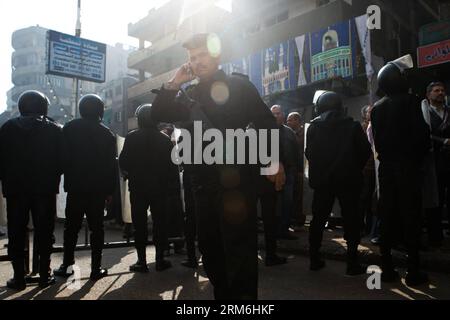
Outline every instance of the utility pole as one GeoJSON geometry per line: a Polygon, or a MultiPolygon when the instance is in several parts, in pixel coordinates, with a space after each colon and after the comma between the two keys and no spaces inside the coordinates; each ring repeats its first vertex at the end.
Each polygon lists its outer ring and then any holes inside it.
{"type": "MultiPolygon", "coordinates": [[[[79,79],[74,77],[73,82],[73,112],[74,118],[77,118],[78,113],[78,109],[77,106],[79,98],[79,79]]],[[[81,0],[78,0],[77,7],[77,19],[76,23],[75,36],[79,38],[80,36],[81,38],[81,0]]],[[[80,60],[81,58],[81,50],[80,52],[80,60]]],[[[82,49],[80,46],[80,50],[82,49]]]]}

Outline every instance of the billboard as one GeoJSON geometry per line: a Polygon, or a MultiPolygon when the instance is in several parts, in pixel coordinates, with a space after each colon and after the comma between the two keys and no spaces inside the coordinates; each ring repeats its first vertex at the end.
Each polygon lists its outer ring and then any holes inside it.
{"type": "Polygon", "coordinates": [[[300,87],[319,81],[341,78],[348,79],[355,77],[357,73],[357,50],[359,43],[357,26],[353,18],[316,32],[307,33],[258,51],[239,59],[223,64],[222,69],[228,74],[235,72],[246,74],[258,90],[261,96],[266,96],[300,87]]]}
{"type": "Polygon", "coordinates": [[[347,21],[329,27],[320,31],[311,34],[311,72],[312,82],[332,79],[337,77],[348,78],[353,76],[353,71],[354,51],[351,44],[356,41],[355,32],[352,32],[352,26],[351,21],[347,21]]]}
{"type": "Polygon", "coordinates": [[[448,40],[421,47],[418,48],[418,67],[423,68],[431,66],[445,63],[450,62],[450,39],[448,40]]]}
{"type": "Polygon", "coordinates": [[[76,78],[83,80],[101,83],[105,82],[106,68],[106,44],[104,44],[58,32],[49,29],[47,36],[48,45],[47,50],[47,69],[45,73],[65,77],[76,78]]]}

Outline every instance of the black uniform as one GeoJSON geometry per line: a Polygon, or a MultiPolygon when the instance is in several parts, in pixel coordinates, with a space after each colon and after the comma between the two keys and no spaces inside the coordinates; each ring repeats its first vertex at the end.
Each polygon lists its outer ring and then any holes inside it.
{"type": "MultiPolygon", "coordinates": [[[[257,299],[257,254],[256,217],[254,208],[255,196],[252,175],[253,171],[248,166],[212,165],[193,165],[191,175],[197,215],[199,248],[203,256],[203,263],[207,274],[214,287],[216,299],[257,299]]],[[[221,130],[224,135],[225,129],[245,129],[252,122],[257,129],[277,129],[275,119],[268,108],[261,99],[255,87],[244,77],[234,75],[229,77],[222,71],[218,71],[211,80],[192,87],[188,91],[189,97],[197,103],[191,107],[176,100],[178,92],[161,89],[153,104],[153,115],[156,120],[164,122],[171,122],[208,119],[211,127],[221,130]],[[212,84],[218,81],[225,83],[230,95],[222,106],[213,101],[211,94],[212,84]]],[[[186,127],[192,131],[192,122],[186,127]]]]}
{"type": "Polygon", "coordinates": [[[160,132],[156,126],[141,127],[137,130],[130,133],[126,138],[123,150],[120,156],[119,161],[121,169],[128,178],[129,182],[131,206],[133,224],[135,231],[135,240],[139,263],[142,265],[146,264],[145,250],[148,240],[147,212],[150,206],[153,222],[153,237],[156,248],[156,257],[157,269],[163,261],[164,251],[167,246],[167,217],[166,210],[167,206],[168,186],[169,177],[173,176],[175,167],[171,160],[171,153],[173,146],[168,136],[160,132]]]}
{"type": "Polygon", "coordinates": [[[444,117],[442,118],[433,110],[430,111],[431,132],[432,136],[435,163],[437,175],[439,198],[439,207],[427,210],[428,229],[430,241],[435,244],[441,244],[443,240],[442,220],[444,204],[448,208],[450,208],[450,148],[444,145],[446,139],[450,139],[450,108],[445,105],[444,112],[444,117]]]}
{"type": "Polygon", "coordinates": [[[278,228],[276,212],[277,206],[277,197],[278,193],[276,192],[275,187],[266,177],[259,177],[257,192],[257,196],[255,204],[255,210],[257,210],[258,201],[260,203],[261,215],[264,226],[264,232],[266,256],[265,262],[267,266],[271,266],[286,263],[286,259],[277,256],[277,230],[278,228]]]}
{"type": "Polygon", "coordinates": [[[359,123],[348,117],[344,116],[341,110],[331,110],[322,114],[312,122],[307,134],[307,141],[306,156],[309,162],[309,177],[310,185],[314,192],[312,208],[313,218],[310,229],[310,249],[312,270],[317,266],[324,228],[331,212],[336,198],[339,200],[344,221],[345,238],[348,245],[348,263],[350,268],[355,266],[357,257],[357,248],[360,242],[361,221],[358,210],[358,201],[363,181],[362,171],[371,153],[370,145],[359,123]]]}
{"type": "Polygon", "coordinates": [[[188,170],[184,169],[183,174],[184,200],[185,210],[184,225],[184,233],[186,241],[187,256],[187,260],[182,263],[184,266],[191,267],[197,267],[198,263],[196,253],[197,226],[197,222],[195,205],[195,201],[193,193],[193,189],[190,176],[188,170]]]}
{"type": "Polygon", "coordinates": [[[297,138],[294,131],[290,128],[288,126],[282,125],[280,129],[280,139],[282,144],[283,156],[283,163],[286,175],[286,183],[283,190],[279,195],[279,199],[281,203],[280,208],[281,210],[280,215],[280,219],[277,232],[278,236],[283,237],[289,236],[289,229],[293,215],[293,210],[295,207],[294,198],[295,200],[294,191],[297,178],[298,180],[298,175],[300,164],[299,151],[300,147],[298,143],[297,138]]]}
{"type": "Polygon", "coordinates": [[[104,243],[104,233],[103,224],[105,204],[107,197],[112,195],[116,185],[117,173],[117,162],[116,139],[113,133],[96,119],[78,119],[70,122],[63,129],[65,144],[67,151],[65,165],[65,189],[67,193],[66,217],[64,235],[64,258],[63,265],[67,267],[74,264],[74,252],[77,242],[79,232],[81,228],[84,215],[86,216],[91,234],[90,236],[92,251],[92,271],[100,269],[101,264],[102,250],[104,243]]]}
{"type": "Polygon", "coordinates": [[[424,121],[419,98],[407,93],[398,93],[384,98],[375,104],[372,114],[372,124],[376,149],[379,155],[380,164],[379,175],[380,187],[381,249],[383,270],[393,270],[391,254],[392,247],[403,237],[408,251],[408,266],[409,272],[417,272],[419,268],[419,255],[421,224],[422,220],[421,213],[422,204],[423,162],[425,156],[431,148],[429,128],[424,121]],[[399,219],[403,228],[403,232],[396,228],[399,219]]]}
{"type": "Polygon", "coordinates": [[[4,196],[7,200],[8,234],[9,238],[8,253],[13,265],[16,283],[24,283],[24,261],[25,239],[30,210],[32,215],[35,233],[35,238],[39,246],[40,262],[39,271],[42,281],[49,277],[49,272],[53,233],[56,214],[56,196],[59,192],[60,177],[62,173],[62,161],[63,147],[62,132],[60,127],[49,119],[42,116],[34,116],[30,115],[13,119],[4,124],[0,131],[0,171],[4,196]]]}

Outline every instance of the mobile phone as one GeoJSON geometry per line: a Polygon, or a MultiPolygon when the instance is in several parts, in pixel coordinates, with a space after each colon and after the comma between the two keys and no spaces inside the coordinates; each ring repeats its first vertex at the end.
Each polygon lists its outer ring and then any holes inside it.
{"type": "Polygon", "coordinates": [[[189,77],[193,78],[194,74],[192,69],[190,65],[188,65],[188,70],[187,70],[189,77]]]}

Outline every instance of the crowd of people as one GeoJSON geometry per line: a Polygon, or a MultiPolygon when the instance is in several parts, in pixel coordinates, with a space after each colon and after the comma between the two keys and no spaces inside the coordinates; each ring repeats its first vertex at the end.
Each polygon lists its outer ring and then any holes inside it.
{"type": "Polygon", "coordinates": [[[209,50],[209,42],[218,40],[212,34],[198,34],[183,44],[190,58],[157,93],[153,104],[140,106],[136,112],[138,129],[127,134],[122,152],[118,155],[115,135],[102,123],[105,105],[100,96],[87,94],[79,102],[80,119],[73,120],[62,128],[46,116],[50,100],[38,91],[26,91],[17,102],[21,116],[9,121],[0,129],[0,176],[7,205],[8,231],[8,253],[15,275],[6,285],[11,289],[22,290],[26,288],[24,261],[25,235],[31,211],[39,257],[39,287],[45,288],[55,283],[55,276],[68,277],[75,262],[74,252],[84,216],[91,232],[91,281],[97,281],[109,274],[102,266],[102,250],[104,242],[104,208],[112,199],[119,178],[128,180],[137,262],[129,268],[131,272],[149,272],[146,254],[148,239],[148,212],[150,208],[153,224],[153,238],[156,250],[156,271],[165,271],[172,265],[165,257],[170,233],[169,210],[184,211],[184,233],[187,251],[186,267],[198,268],[197,241],[204,269],[214,289],[214,298],[220,300],[257,300],[258,285],[257,217],[259,212],[264,224],[266,266],[284,265],[288,261],[277,254],[277,239],[297,240],[291,229],[292,224],[303,226],[306,220],[303,210],[304,159],[309,163],[309,186],[314,190],[309,238],[311,271],[319,271],[326,265],[320,253],[324,229],[337,199],[340,204],[347,246],[347,276],[357,276],[367,271],[358,258],[358,248],[363,234],[371,235],[372,241],[380,245],[382,280],[390,283],[399,279],[390,251],[399,243],[404,244],[408,253],[407,283],[412,286],[425,283],[429,280],[420,267],[419,249],[422,226],[426,224],[430,243],[435,246],[443,245],[443,209],[450,206],[450,116],[445,101],[445,86],[438,81],[429,85],[424,102],[408,92],[407,66],[403,58],[389,63],[378,74],[378,83],[385,96],[373,106],[363,107],[363,124],[345,115],[345,109],[340,95],[330,91],[318,91],[314,99],[316,117],[305,134],[304,119],[297,111],[285,116],[282,106],[276,105],[269,109],[249,79],[239,74],[227,75],[219,69],[220,57],[209,50]],[[207,128],[232,129],[279,130],[279,141],[270,138],[268,144],[279,143],[281,160],[272,176],[261,176],[258,169],[264,165],[198,164],[175,165],[171,156],[175,141],[171,141],[174,125],[161,128],[160,123],[173,124],[190,132],[194,131],[194,121],[203,121],[207,128]],[[64,236],[64,256],[62,265],[52,272],[50,268],[56,210],[56,199],[62,174],[67,197],[64,236]],[[227,96],[218,102],[214,91],[218,84],[226,86],[227,96]],[[184,196],[180,199],[181,171],[184,196]],[[188,86],[196,78],[198,83],[188,86]]]}

